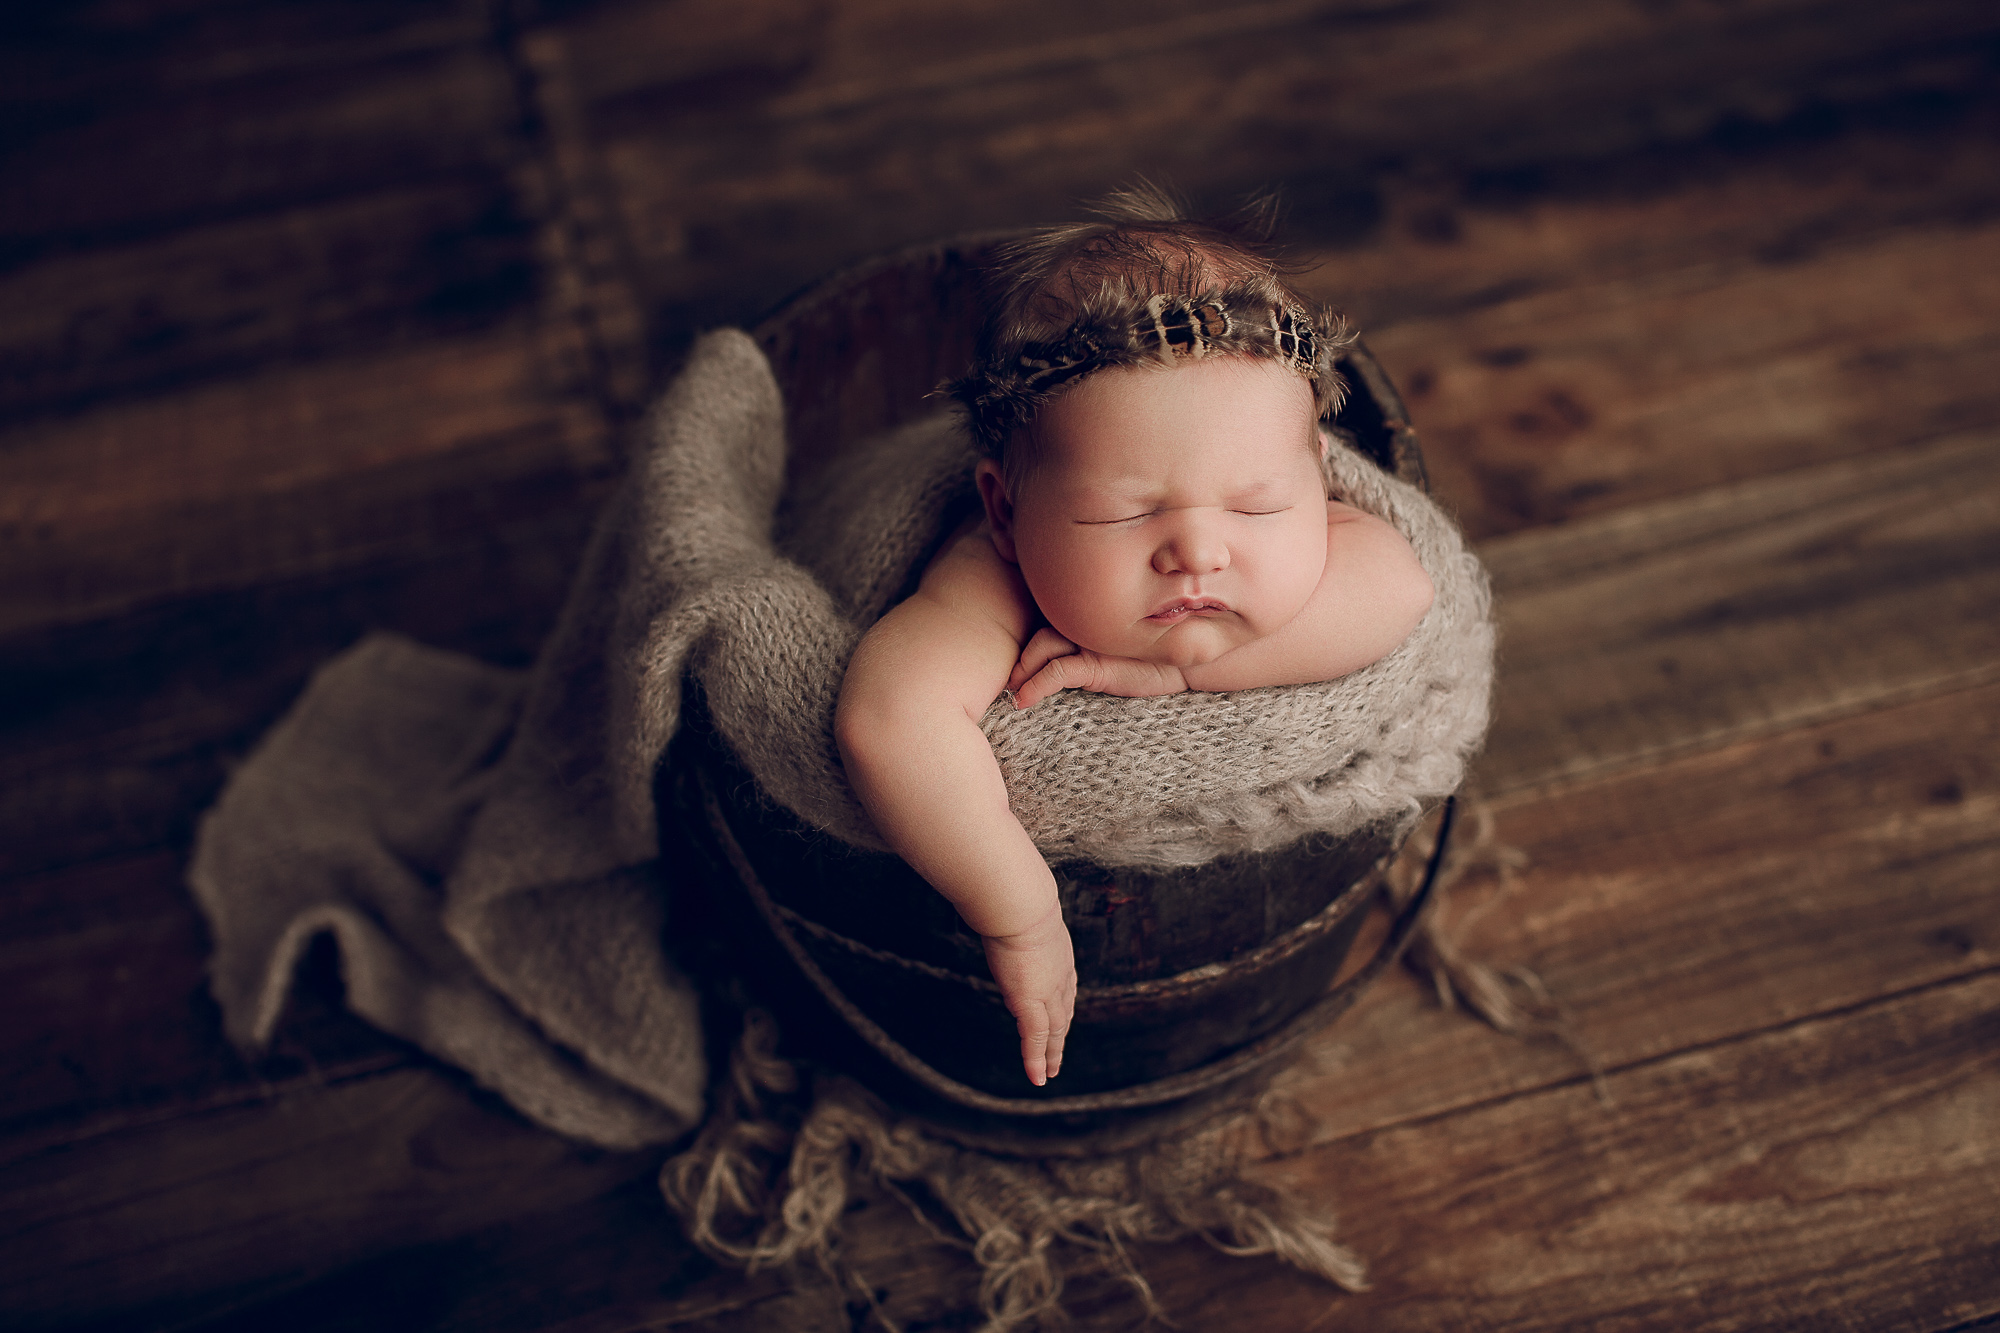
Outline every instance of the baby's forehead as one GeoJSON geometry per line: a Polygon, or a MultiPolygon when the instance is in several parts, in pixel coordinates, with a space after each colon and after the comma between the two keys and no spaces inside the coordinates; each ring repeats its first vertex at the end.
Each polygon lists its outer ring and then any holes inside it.
{"type": "Polygon", "coordinates": [[[1289,444],[1263,459],[1187,459],[1117,453],[1058,456],[1047,459],[1037,472],[1049,484],[1029,489],[1046,497],[1084,493],[1140,497],[1179,491],[1198,491],[1221,496],[1247,498],[1285,494],[1317,479],[1316,456],[1289,444]]]}
{"type": "Polygon", "coordinates": [[[1025,506],[1140,502],[1200,505],[1217,504],[1239,505],[1281,500],[1296,501],[1301,495],[1324,492],[1317,433],[1303,428],[1235,447],[1212,452],[1083,432],[1042,454],[1018,500],[1025,506]]]}
{"type": "Polygon", "coordinates": [[[1028,426],[1037,447],[1055,443],[1081,455],[1100,448],[1169,449],[1186,436],[1201,436],[1243,427],[1287,443],[1312,441],[1317,425],[1317,406],[1311,383],[1274,362],[1243,357],[1215,357],[1206,363],[1172,368],[1141,366],[1109,368],[1087,377],[1044,405],[1028,426]]]}

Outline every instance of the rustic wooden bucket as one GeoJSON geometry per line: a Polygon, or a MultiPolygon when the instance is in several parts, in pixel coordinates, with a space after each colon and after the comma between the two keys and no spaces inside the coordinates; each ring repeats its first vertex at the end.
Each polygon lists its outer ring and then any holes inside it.
{"type": "MultiPolygon", "coordinates": [[[[1370,961],[1333,984],[1378,893],[1379,869],[1395,851],[1395,830],[1379,825],[1340,839],[1315,835],[1272,853],[1224,857],[1194,868],[1140,871],[1069,860],[1052,866],[1075,943],[1080,992],[1061,1077],[1036,1090],[1021,1075],[1014,1024],[987,973],[980,944],[945,900],[896,857],[857,849],[807,828],[763,796],[702,719],[697,691],[669,763],[662,808],[719,889],[721,922],[750,945],[750,963],[794,1009],[831,1011],[893,1097],[969,1125],[1072,1134],[1209,1096],[1263,1069],[1344,1010],[1399,951],[1417,922],[1448,833],[1450,809],[1424,889],[1400,909],[1370,961]]],[[[981,318],[977,266],[996,234],[908,250],[842,272],[795,297],[755,331],[774,366],[789,412],[793,476],[810,469],[831,445],[866,437],[938,408],[930,391],[969,363],[981,318]]],[[[1354,391],[1335,422],[1377,466],[1422,485],[1422,458],[1399,397],[1372,357],[1358,343],[1341,365],[1354,391]]]]}

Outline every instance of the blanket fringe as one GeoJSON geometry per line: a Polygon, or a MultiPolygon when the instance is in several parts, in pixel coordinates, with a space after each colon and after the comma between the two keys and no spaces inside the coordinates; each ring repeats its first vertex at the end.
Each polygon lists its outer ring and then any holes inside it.
{"type": "Polygon", "coordinates": [[[663,1167],[660,1187],[694,1242],[713,1258],[750,1270],[809,1264],[845,1293],[862,1297],[884,1329],[896,1328],[875,1298],[873,1285],[840,1253],[840,1224],[851,1198],[875,1188],[895,1196],[942,1239],[967,1249],[980,1267],[984,1333],[1004,1333],[1058,1322],[1066,1279],[1100,1273],[1124,1281],[1154,1317],[1163,1314],[1130,1248],[1200,1235],[1227,1255],[1271,1255],[1348,1290],[1366,1289],[1365,1265],[1335,1239],[1334,1219],[1322,1204],[1247,1178],[1243,1169],[1267,1147],[1267,1098],[1251,1099],[1198,1125],[1134,1148],[1097,1157],[1001,1155],[960,1146],[919,1121],[897,1114],[852,1080],[836,1075],[809,1075],[777,1053],[777,1024],[762,1011],[750,1011],[714,1112],[690,1148],[663,1167]],[[918,1195],[936,1202],[958,1234],[940,1226],[918,1195]]]}
{"type": "MultiPolygon", "coordinates": [[[[1461,793],[1459,824],[1434,888],[1434,902],[1404,956],[1406,966],[1430,983],[1442,1008],[1465,1010],[1497,1030],[1519,1036],[1555,1036],[1561,1021],[1551,995],[1537,974],[1522,965],[1500,967],[1466,956],[1457,942],[1477,913],[1447,925],[1446,903],[1469,878],[1497,879],[1499,893],[1504,895],[1527,860],[1523,852],[1500,843],[1490,803],[1472,792],[1461,793]]],[[[1386,875],[1391,895],[1401,903],[1413,893],[1435,845],[1436,829],[1427,822],[1412,833],[1386,875]]]]}
{"type": "MultiPolygon", "coordinates": [[[[1552,1041],[1569,1051],[1588,1071],[1600,1101],[1610,1106],[1610,1093],[1601,1063],[1580,1040],[1571,1017],[1535,971],[1519,964],[1499,966],[1467,956],[1458,942],[1481,914],[1496,907],[1528,860],[1524,852],[1499,841],[1491,805],[1474,791],[1460,796],[1460,831],[1455,835],[1435,887],[1432,907],[1404,954],[1405,965],[1430,983],[1442,1008],[1463,1010],[1503,1033],[1526,1039],[1552,1041]],[[1472,879],[1496,880],[1497,887],[1486,899],[1447,924],[1446,904],[1472,879]]],[[[1414,892],[1424,864],[1435,845],[1435,831],[1427,825],[1414,832],[1385,876],[1393,899],[1404,901],[1414,892]]]]}

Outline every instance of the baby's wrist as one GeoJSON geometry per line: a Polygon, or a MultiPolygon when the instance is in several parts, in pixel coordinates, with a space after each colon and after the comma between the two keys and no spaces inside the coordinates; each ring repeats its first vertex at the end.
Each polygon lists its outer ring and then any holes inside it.
{"type": "MultiPolygon", "coordinates": [[[[1064,930],[1059,901],[1051,900],[1044,911],[1030,921],[1013,929],[987,931],[974,927],[984,941],[1003,947],[1018,947],[1032,944],[1056,930],[1064,930]]],[[[994,924],[1013,926],[1012,921],[994,924]]]]}

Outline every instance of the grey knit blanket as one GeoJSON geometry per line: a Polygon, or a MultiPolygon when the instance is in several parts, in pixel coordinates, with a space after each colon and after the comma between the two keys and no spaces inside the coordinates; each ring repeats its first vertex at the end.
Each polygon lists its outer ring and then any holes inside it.
{"type": "MultiPolygon", "coordinates": [[[[655,769],[679,722],[684,681],[699,680],[714,723],[766,793],[812,825],[860,847],[882,845],[843,779],[830,721],[848,655],[970,501],[971,446],[945,415],[830,455],[785,493],[785,437],[779,392],[763,355],[744,333],[707,334],[649,416],[630,476],[602,519],[557,627],[532,672],[505,671],[389,635],[373,635],[328,664],[235,774],[201,827],[188,877],[214,936],[211,982],[233,1039],[254,1050],[273,1036],[298,957],[319,933],[337,938],[350,1005],[368,1020],[465,1070],[539,1123],[588,1142],[624,1148],[676,1139],[702,1117],[706,1081],[695,989],[669,959],[679,856],[661,854],[652,792],[655,769]]],[[[1433,608],[1407,642],[1376,665],[1329,684],[1133,700],[1068,691],[1023,714],[1000,700],[982,721],[1022,824],[1046,854],[1128,865],[1184,864],[1387,820],[1405,823],[1457,785],[1486,728],[1494,640],[1485,577],[1452,524],[1423,494],[1342,449],[1328,463],[1332,492],[1403,530],[1438,588],[1433,608]]]]}

